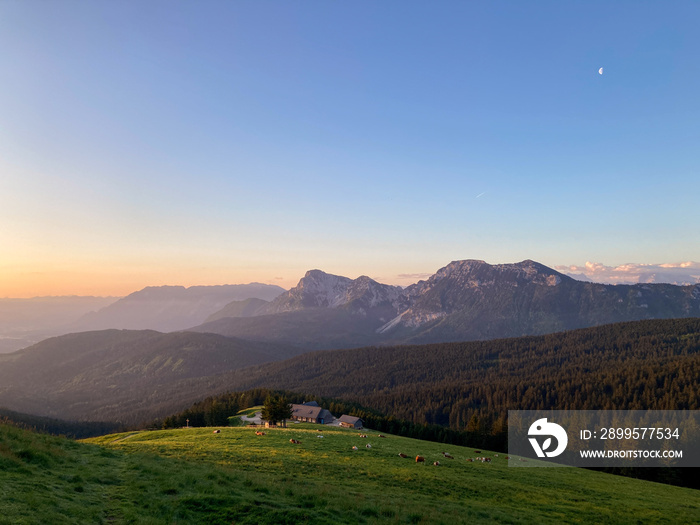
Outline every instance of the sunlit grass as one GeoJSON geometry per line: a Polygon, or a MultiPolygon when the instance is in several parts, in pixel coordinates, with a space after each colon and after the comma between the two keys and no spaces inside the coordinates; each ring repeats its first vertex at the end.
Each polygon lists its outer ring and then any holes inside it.
{"type": "Polygon", "coordinates": [[[91,439],[86,444],[26,432],[0,425],[0,523],[135,523],[140,524],[203,523],[445,523],[695,523],[700,512],[700,498],[697,491],[571,468],[508,468],[506,458],[487,452],[392,436],[380,438],[376,432],[366,431],[367,439],[355,431],[309,425],[292,423],[289,428],[265,430],[266,436],[256,436],[253,428],[223,428],[216,434],[209,428],[124,433],[91,439]],[[479,454],[494,457],[490,464],[465,461],[479,454]],[[414,462],[418,453],[426,458],[424,465],[414,462]],[[450,452],[455,459],[446,459],[441,452],[450,452]],[[410,457],[400,459],[399,451],[410,457]],[[292,437],[302,443],[289,443],[292,437]]]}
{"type": "Polygon", "coordinates": [[[265,436],[256,436],[253,429],[239,428],[221,429],[221,434],[213,434],[211,429],[188,429],[140,433],[115,442],[111,437],[92,440],[133,452],[151,451],[172,458],[211,464],[236,472],[251,486],[264,486],[267,494],[289,498],[298,508],[329,509],[348,521],[378,520],[451,523],[464,521],[541,522],[634,522],[638,519],[671,522],[696,516],[700,511],[700,497],[696,491],[612,476],[579,469],[509,468],[505,457],[482,451],[494,458],[491,463],[467,462],[466,458],[480,455],[469,449],[391,436],[380,438],[376,432],[363,431],[368,437],[362,439],[357,431],[292,423],[288,429],[268,429],[265,436]],[[427,462],[419,465],[414,459],[416,455],[423,455],[427,462]],[[450,452],[455,459],[446,459],[441,452],[450,452]],[[298,445],[288,442],[292,438],[302,442],[298,445]],[[400,452],[410,456],[404,460],[398,456],[400,452]]]}

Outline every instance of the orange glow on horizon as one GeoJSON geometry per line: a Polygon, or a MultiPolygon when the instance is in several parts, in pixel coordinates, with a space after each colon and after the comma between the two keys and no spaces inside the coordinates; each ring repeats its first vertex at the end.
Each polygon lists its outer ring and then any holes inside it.
{"type": "Polygon", "coordinates": [[[5,270],[0,273],[0,298],[24,298],[54,296],[71,296],[122,297],[149,286],[160,286],[169,285],[186,287],[204,285],[243,284],[255,282],[280,286],[287,289],[297,284],[299,276],[291,279],[266,277],[255,275],[237,275],[231,272],[216,271],[212,272],[201,271],[197,272],[148,270],[140,272],[99,271],[86,269],[82,271],[76,270],[46,271],[21,271],[9,272],[5,270]]]}

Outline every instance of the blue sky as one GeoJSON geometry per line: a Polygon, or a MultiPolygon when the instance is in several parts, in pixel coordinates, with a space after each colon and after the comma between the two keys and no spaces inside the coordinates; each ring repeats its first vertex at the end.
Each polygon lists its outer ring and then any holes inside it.
{"type": "Polygon", "coordinates": [[[675,263],[700,260],[699,161],[700,127],[700,5],[696,2],[215,2],[1,1],[0,11],[0,297],[58,294],[124,294],[150,284],[218,284],[256,281],[291,286],[310,268],[356,277],[364,273],[383,282],[408,285],[420,274],[431,273],[453,260],[473,258],[501,264],[530,258],[551,266],[598,262],[606,265],[675,263]]]}

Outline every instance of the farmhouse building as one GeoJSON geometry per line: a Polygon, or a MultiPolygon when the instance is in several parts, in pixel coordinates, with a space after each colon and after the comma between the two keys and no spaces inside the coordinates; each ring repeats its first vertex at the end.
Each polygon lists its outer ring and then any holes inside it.
{"type": "Polygon", "coordinates": [[[314,406],[305,404],[292,404],[292,419],[298,421],[315,423],[320,424],[329,424],[333,422],[335,418],[329,411],[318,406],[314,406]]]}
{"type": "Polygon", "coordinates": [[[340,426],[348,428],[363,429],[363,422],[361,418],[347,415],[343,415],[338,419],[340,426]]]}

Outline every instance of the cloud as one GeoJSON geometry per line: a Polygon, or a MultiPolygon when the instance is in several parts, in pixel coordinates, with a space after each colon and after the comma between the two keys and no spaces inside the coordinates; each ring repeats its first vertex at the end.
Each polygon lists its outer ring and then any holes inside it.
{"type": "Polygon", "coordinates": [[[432,276],[434,274],[430,273],[406,273],[402,274],[398,274],[397,278],[402,279],[411,279],[416,280],[426,279],[432,276]]]}
{"type": "Polygon", "coordinates": [[[667,283],[681,285],[700,284],[700,263],[689,261],[678,263],[646,264],[630,263],[614,267],[595,262],[586,262],[584,266],[571,265],[567,266],[557,266],[555,269],[576,279],[611,284],[654,283],[667,283]]]}

